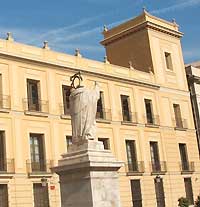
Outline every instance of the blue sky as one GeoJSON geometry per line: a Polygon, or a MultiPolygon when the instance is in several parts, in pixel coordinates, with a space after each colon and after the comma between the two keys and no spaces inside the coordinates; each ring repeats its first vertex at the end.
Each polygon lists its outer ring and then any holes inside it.
{"type": "Polygon", "coordinates": [[[72,1],[68,0],[24,0],[6,1],[0,0],[1,5],[0,12],[0,38],[5,38],[8,31],[12,32],[15,40],[24,43],[41,47],[44,40],[47,40],[52,50],[60,51],[65,53],[74,54],[75,48],[80,48],[81,52],[83,56],[91,59],[102,60],[105,54],[104,48],[99,43],[103,37],[101,33],[104,25],[105,24],[111,27],[136,16],[140,14],[144,5],[151,14],[152,14],[170,21],[173,17],[180,26],[180,30],[185,34],[182,40],[184,59],[186,63],[198,60],[200,60],[200,0],[170,0],[166,1],[152,0],[76,0],[72,1]]]}

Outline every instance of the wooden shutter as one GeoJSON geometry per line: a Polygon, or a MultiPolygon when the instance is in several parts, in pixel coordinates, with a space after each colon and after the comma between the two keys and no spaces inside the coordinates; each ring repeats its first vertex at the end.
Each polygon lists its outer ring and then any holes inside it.
{"type": "Polygon", "coordinates": [[[142,207],[142,198],[141,189],[140,180],[131,180],[131,186],[132,198],[132,202],[134,207],[142,207]]]}
{"type": "Polygon", "coordinates": [[[49,207],[49,200],[48,189],[48,185],[44,186],[43,187],[41,183],[35,183],[34,185],[33,183],[34,199],[34,207],[49,207]]]}
{"type": "Polygon", "coordinates": [[[186,197],[189,201],[190,206],[191,205],[194,204],[193,196],[193,192],[191,178],[184,178],[184,182],[185,186],[186,197]]]}

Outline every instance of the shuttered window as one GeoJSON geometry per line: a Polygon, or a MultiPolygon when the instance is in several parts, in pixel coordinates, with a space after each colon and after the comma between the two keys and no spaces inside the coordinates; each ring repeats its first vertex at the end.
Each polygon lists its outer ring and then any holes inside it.
{"type": "Polygon", "coordinates": [[[157,179],[157,178],[154,179],[155,189],[156,195],[157,207],[165,207],[165,196],[164,191],[163,182],[162,178],[157,179]]]}
{"type": "Polygon", "coordinates": [[[62,90],[63,98],[63,102],[64,114],[67,115],[69,114],[70,108],[70,103],[69,99],[70,93],[70,88],[71,90],[70,86],[62,85],[62,90]]]}
{"type": "Polygon", "coordinates": [[[8,207],[8,189],[6,184],[0,184],[0,207],[8,207]]]}
{"type": "Polygon", "coordinates": [[[5,133],[4,131],[0,131],[0,171],[6,171],[6,158],[5,143],[5,133]]]}
{"type": "Polygon", "coordinates": [[[184,178],[184,182],[185,186],[186,197],[189,201],[190,206],[191,205],[194,204],[193,196],[193,192],[191,178],[184,178]]]}
{"type": "Polygon", "coordinates": [[[129,96],[123,95],[121,95],[121,103],[122,111],[123,121],[131,121],[130,105],[130,103],[129,96]]]}
{"type": "Polygon", "coordinates": [[[131,185],[132,199],[133,207],[142,207],[142,198],[141,189],[140,180],[131,180],[131,185]]]}
{"type": "Polygon", "coordinates": [[[49,207],[49,200],[48,189],[48,185],[44,186],[43,187],[41,183],[36,183],[34,184],[33,184],[34,200],[34,207],[49,207]]]}

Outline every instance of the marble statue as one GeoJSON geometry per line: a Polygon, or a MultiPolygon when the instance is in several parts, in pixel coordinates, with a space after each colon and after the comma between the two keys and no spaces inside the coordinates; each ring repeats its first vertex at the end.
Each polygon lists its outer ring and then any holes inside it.
{"type": "Polygon", "coordinates": [[[80,83],[82,79],[80,72],[72,76],[70,80],[72,81],[71,87],[72,87],[71,93],[69,98],[70,100],[70,110],[72,129],[72,142],[75,143],[82,142],[86,140],[95,139],[96,139],[96,120],[97,102],[99,98],[100,94],[99,87],[96,81],[95,84],[94,89],[91,90],[86,88],[82,86],[81,85],[80,83]],[[77,78],[79,81],[78,85],[76,86],[75,87],[74,83],[77,78]]]}

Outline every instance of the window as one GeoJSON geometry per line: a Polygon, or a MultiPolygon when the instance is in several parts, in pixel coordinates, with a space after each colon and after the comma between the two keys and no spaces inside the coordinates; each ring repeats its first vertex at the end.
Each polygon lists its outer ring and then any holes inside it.
{"type": "Polygon", "coordinates": [[[63,102],[64,114],[67,115],[69,114],[70,106],[69,95],[70,97],[70,90],[71,90],[70,86],[62,85],[62,90],[63,98],[63,102]]]}
{"type": "Polygon", "coordinates": [[[3,207],[8,207],[8,189],[6,184],[0,184],[0,206],[3,207]]]}
{"type": "Polygon", "coordinates": [[[182,171],[188,171],[189,169],[189,164],[188,160],[187,151],[186,144],[179,144],[179,148],[180,154],[181,159],[182,171]]]}
{"type": "Polygon", "coordinates": [[[40,89],[40,81],[37,80],[27,79],[27,85],[28,101],[28,110],[31,111],[41,111],[40,94],[39,87],[40,89]]]}
{"type": "Polygon", "coordinates": [[[133,140],[126,140],[126,149],[127,155],[128,167],[129,171],[134,172],[134,171],[138,171],[138,167],[137,158],[136,152],[135,141],[133,140]]]}
{"type": "Polygon", "coordinates": [[[99,119],[105,119],[106,117],[105,116],[104,101],[104,95],[102,91],[100,91],[100,97],[97,103],[97,111],[96,118],[99,119]]]}
{"type": "Polygon", "coordinates": [[[46,171],[46,164],[44,159],[45,157],[44,153],[43,138],[43,134],[35,134],[31,133],[30,136],[30,142],[31,160],[31,164],[32,170],[33,172],[42,171],[46,171]]]}
{"type": "Polygon", "coordinates": [[[5,133],[4,131],[0,131],[0,171],[7,171],[6,161],[6,157],[5,144],[5,133]]]}
{"type": "Polygon", "coordinates": [[[134,207],[142,207],[142,198],[141,189],[140,180],[131,180],[130,183],[131,181],[131,186],[132,198],[132,202],[134,207]]]}
{"type": "Polygon", "coordinates": [[[44,186],[43,187],[41,183],[34,183],[33,185],[34,201],[34,207],[49,207],[49,202],[48,189],[48,185],[44,186]]]}
{"type": "Polygon", "coordinates": [[[148,99],[144,99],[145,103],[146,114],[147,124],[154,124],[153,112],[152,105],[152,100],[148,99]]]}
{"type": "Polygon", "coordinates": [[[172,70],[173,70],[172,61],[171,54],[167,52],[165,52],[165,60],[167,69],[172,70]]]}
{"type": "Polygon", "coordinates": [[[2,74],[0,74],[0,108],[3,108],[3,97],[2,84],[2,74]]]}
{"type": "Polygon", "coordinates": [[[150,142],[150,148],[152,167],[153,172],[160,172],[161,170],[160,160],[159,156],[158,143],[156,142],[150,142]]]}
{"type": "Polygon", "coordinates": [[[98,138],[98,141],[102,142],[105,150],[109,150],[110,148],[109,138],[98,138]]]}
{"type": "Polygon", "coordinates": [[[66,140],[67,150],[69,146],[72,145],[72,136],[66,136],[66,140]]]}
{"type": "Polygon", "coordinates": [[[191,178],[184,178],[184,183],[185,187],[186,197],[189,201],[190,206],[191,205],[194,204],[193,196],[193,192],[191,178]]]}
{"type": "Polygon", "coordinates": [[[176,127],[181,128],[183,128],[183,125],[181,116],[180,105],[178,104],[173,104],[174,112],[175,117],[176,127]]]}
{"type": "Polygon", "coordinates": [[[121,101],[122,111],[123,121],[131,121],[130,107],[130,103],[129,96],[123,95],[121,95],[121,101]]]}
{"type": "Polygon", "coordinates": [[[164,191],[163,182],[162,178],[156,178],[154,179],[155,189],[156,195],[157,207],[165,207],[165,196],[164,191]]]}

